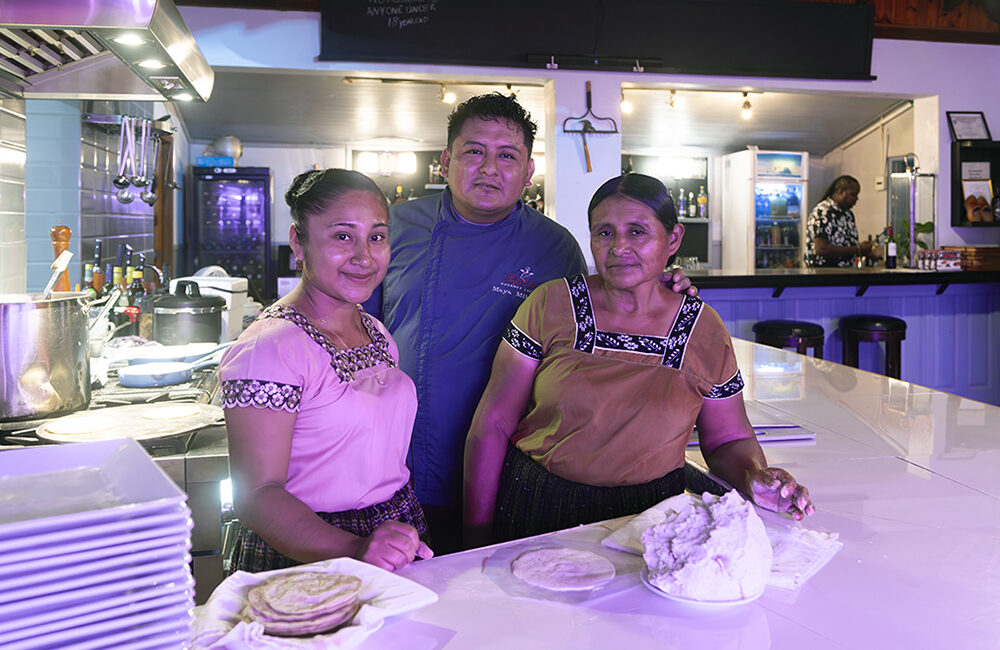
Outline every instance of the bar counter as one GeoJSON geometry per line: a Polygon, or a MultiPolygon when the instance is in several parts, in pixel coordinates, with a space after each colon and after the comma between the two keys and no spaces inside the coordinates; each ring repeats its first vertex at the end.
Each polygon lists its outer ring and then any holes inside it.
{"type": "Polygon", "coordinates": [[[824,268],[758,269],[750,273],[721,269],[695,270],[686,271],[693,283],[701,289],[768,288],[776,290],[776,296],[788,287],[818,287],[847,286],[856,287],[861,295],[871,286],[899,285],[936,285],[938,293],[943,293],[951,284],[975,284],[1000,282],[1000,272],[974,271],[939,271],[899,268],[893,269],[873,268],[824,268]]]}
{"type": "MultiPolygon", "coordinates": [[[[700,296],[719,313],[732,336],[752,340],[754,322],[769,319],[804,320],[823,326],[825,333],[824,359],[842,361],[842,342],[838,330],[839,319],[849,315],[876,314],[898,317],[907,322],[906,338],[902,343],[902,379],[1000,406],[1000,272],[956,271],[928,271],[912,269],[853,268],[831,269],[762,269],[751,274],[723,270],[689,271],[690,279],[701,291],[700,296]]],[[[860,368],[876,371],[885,367],[882,344],[862,343],[859,350],[860,368]]]]}
{"type": "MultiPolygon", "coordinates": [[[[737,340],[736,349],[747,385],[746,397],[763,403],[816,433],[816,440],[766,445],[769,462],[789,469],[810,491],[818,510],[799,526],[837,533],[844,546],[826,567],[795,591],[769,587],[756,602],[726,609],[693,607],[660,598],[640,583],[641,558],[602,549],[619,557],[619,586],[576,604],[545,598],[512,597],[496,578],[497,563],[538,544],[564,544],[593,549],[621,519],[418,562],[398,572],[440,594],[437,603],[391,619],[365,643],[365,648],[447,648],[451,650],[494,648],[812,648],[995,648],[1000,635],[1000,471],[1000,408],[824,361],[737,340]]],[[[695,464],[702,460],[695,451],[688,456],[695,464]]]]}

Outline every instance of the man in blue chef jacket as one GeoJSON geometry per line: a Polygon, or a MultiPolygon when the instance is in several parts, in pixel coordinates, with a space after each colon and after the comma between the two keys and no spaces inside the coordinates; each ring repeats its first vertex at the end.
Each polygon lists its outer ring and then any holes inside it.
{"type": "MultiPolygon", "coordinates": [[[[391,259],[385,278],[364,308],[384,322],[399,346],[400,366],[416,382],[418,405],[408,460],[416,492],[426,514],[436,554],[446,553],[461,549],[462,520],[461,497],[464,444],[470,421],[487,382],[502,332],[523,300],[537,286],[551,279],[588,272],[580,247],[569,231],[519,200],[525,187],[530,186],[535,167],[531,153],[537,126],[514,98],[495,93],[474,97],[456,107],[448,121],[448,143],[440,158],[448,186],[443,193],[393,205],[390,210],[391,259]]],[[[672,280],[675,291],[687,290],[691,282],[679,272],[672,280]]]]}

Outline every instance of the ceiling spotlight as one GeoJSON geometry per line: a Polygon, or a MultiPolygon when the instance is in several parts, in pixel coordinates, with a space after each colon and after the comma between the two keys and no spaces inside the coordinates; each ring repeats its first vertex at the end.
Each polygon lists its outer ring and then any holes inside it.
{"type": "Polygon", "coordinates": [[[161,69],[166,66],[164,63],[158,60],[154,59],[145,59],[138,63],[139,66],[148,69],[161,69]]]}
{"type": "Polygon", "coordinates": [[[668,98],[666,99],[666,103],[668,107],[673,108],[675,105],[676,94],[676,90],[672,89],[671,88],[668,98]]]}
{"type": "Polygon", "coordinates": [[[112,39],[115,42],[124,45],[135,46],[145,44],[145,39],[134,33],[124,33],[112,39]]]}
{"type": "Polygon", "coordinates": [[[454,104],[457,98],[456,94],[452,91],[448,90],[446,86],[442,84],[440,98],[443,103],[450,104],[454,104]]]}
{"type": "Polygon", "coordinates": [[[743,92],[743,102],[741,106],[741,115],[742,119],[747,120],[752,119],[752,106],[749,100],[747,92],[743,92]]]}
{"type": "Polygon", "coordinates": [[[624,96],[624,91],[622,90],[621,92],[620,109],[623,114],[631,114],[633,111],[633,106],[631,102],[627,100],[624,96]]]}
{"type": "Polygon", "coordinates": [[[186,92],[183,92],[172,95],[172,99],[182,101],[192,101],[193,97],[190,93],[186,92]]]}

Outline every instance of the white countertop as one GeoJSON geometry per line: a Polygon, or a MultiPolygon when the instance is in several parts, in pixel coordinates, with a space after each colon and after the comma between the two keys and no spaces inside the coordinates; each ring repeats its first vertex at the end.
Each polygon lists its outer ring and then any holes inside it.
{"type": "MultiPolygon", "coordinates": [[[[431,606],[391,620],[365,644],[365,648],[451,649],[652,648],[793,648],[797,650],[832,648],[997,648],[1000,644],[1000,408],[835,364],[736,340],[736,350],[747,386],[745,396],[775,408],[817,434],[815,441],[766,445],[769,462],[788,468],[808,487],[818,508],[804,526],[837,533],[844,546],[828,565],[795,592],[770,587],[757,602],[725,610],[696,609],[654,596],[638,581],[641,558],[615,553],[620,577],[596,597],[577,604],[508,595],[489,558],[509,555],[512,546],[531,548],[538,538],[416,562],[399,573],[436,591],[441,599],[431,606]]],[[[543,541],[597,545],[609,529],[598,524],[547,535],[543,541]]],[[[701,463],[700,453],[692,451],[689,458],[701,463]]]]}

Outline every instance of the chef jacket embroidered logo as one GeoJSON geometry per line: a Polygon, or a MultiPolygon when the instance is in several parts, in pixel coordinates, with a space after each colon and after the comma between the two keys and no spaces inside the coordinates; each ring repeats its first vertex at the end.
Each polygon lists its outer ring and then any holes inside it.
{"type": "Polygon", "coordinates": [[[492,287],[492,291],[501,294],[514,296],[523,301],[538,284],[533,278],[534,274],[529,265],[514,272],[509,272],[504,275],[500,282],[492,287]]]}

